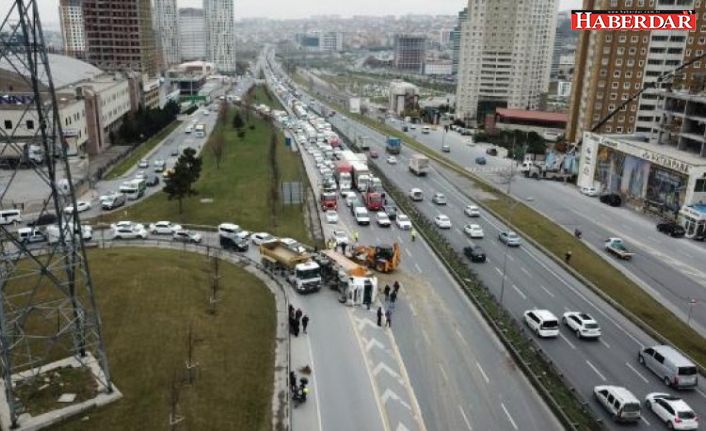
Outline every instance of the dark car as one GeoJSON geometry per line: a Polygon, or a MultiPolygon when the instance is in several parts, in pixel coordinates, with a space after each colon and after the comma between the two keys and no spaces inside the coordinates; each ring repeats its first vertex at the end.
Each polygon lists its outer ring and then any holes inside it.
{"type": "Polygon", "coordinates": [[[475,163],[479,165],[484,165],[486,164],[486,160],[485,157],[480,156],[475,158],[475,163]]]}
{"type": "Polygon", "coordinates": [[[370,158],[375,159],[377,159],[379,156],[378,152],[374,150],[370,150],[369,153],[370,158]]]}
{"type": "Polygon", "coordinates": [[[683,237],[686,232],[684,227],[674,222],[668,221],[657,223],[656,227],[658,231],[669,235],[673,237],[683,237]]]}
{"type": "Polygon", "coordinates": [[[486,154],[490,155],[491,156],[497,156],[498,152],[496,148],[492,147],[486,150],[486,154]]]}
{"type": "Polygon", "coordinates": [[[486,255],[484,251],[481,247],[476,245],[474,246],[464,247],[463,251],[465,256],[473,262],[479,262],[481,263],[486,262],[486,255]]]}
{"type": "Polygon", "coordinates": [[[227,250],[231,249],[238,252],[244,252],[248,250],[249,246],[248,241],[244,238],[233,239],[220,236],[220,243],[221,247],[227,250]]]}
{"type": "Polygon", "coordinates": [[[395,221],[396,219],[397,213],[397,209],[395,206],[389,205],[385,205],[387,206],[383,206],[383,211],[387,214],[390,221],[395,221]]]}
{"type": "Polygon", "coordinates": [[[56,215],[53,213],[44,213],[39,215],[36,219],[28,222],[27,225],[31,227],[47,225],[56,223],[57,219],[56,215]]]}
{"type": "Polygon", "coordinates": [[[160,181],[158,176],[154,175],[149,175],[146,180],[146,185],[150,187],[158,186],[160,181]]]}
{"type": "Polygon", "coordinates": [[[409,130],[407,126],[403,126],[402,129],[403,132],[408,132],[408,130],[409,130]]]}
{"type": "Polygon", "coordinates": [[[622,202],[622,199],[620,195],[613,193],[609,193],[611,194],[605,194],[600,196],[600,201],[613,207],[617,207],[621,206],[622,202]]]}

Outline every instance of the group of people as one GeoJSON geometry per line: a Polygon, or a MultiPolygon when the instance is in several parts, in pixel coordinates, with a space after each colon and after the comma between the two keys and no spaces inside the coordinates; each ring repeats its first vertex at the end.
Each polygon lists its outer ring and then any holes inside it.
{"type": "Polygon", "coordinates": [[[295,309],[290,303],[289,308],[289,325],[290,333],[297,337],[300,332],[300,324],[303,333],[306,334],[309,321],[309,316],[304,314],[300,309],[295,309]]]}
{"type": "Polygon", "coordinates": [[[377,312],[377,324],[379,327],[383,327],[382,321],[383,315],[385,318],[385,327],[391,327],[391,317],[394,310],[400,286],[399,282],[395,281],[393,284],[392,289],[389,284],[386,284],[383,290],[385,310],[383,311],[382,306],[378,307],[377,312]]]}

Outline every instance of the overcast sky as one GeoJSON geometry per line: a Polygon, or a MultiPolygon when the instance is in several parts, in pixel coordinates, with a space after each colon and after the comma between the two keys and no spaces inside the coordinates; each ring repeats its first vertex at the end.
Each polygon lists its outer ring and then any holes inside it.
{"type": "MultiPolygon", "coordinates": [[[[298,18],[304,18],[312,15],[337,14],[342,16],[359,15],[401,15],[410,13],[415,14],[456,14],[468,3],[463,0],[408,0],[396,1],[362,0],[348,1],[312,0],[235,0],[235,11],[236,19],[254,17],[264,17],[277,19],[298,18]]],[[[42,22],[54,24],[58,23],[58,0],[36,0],[41,7],[42,22]]],[[[561,10],[577,8],[581,5],[582,0],[559,0],[561,10]]],[[[178,7],[201,7],[202,0],[178,0],[178,7]]],[[[12,0],[0,0],[0,9],[3,19],[11,4],[12,0]]]]}

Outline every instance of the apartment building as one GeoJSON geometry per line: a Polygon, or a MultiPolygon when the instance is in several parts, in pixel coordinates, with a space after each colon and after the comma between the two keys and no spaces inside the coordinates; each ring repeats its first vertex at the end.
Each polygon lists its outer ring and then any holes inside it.
{"type": "Polygon", "coordinates": [[[178,27],[179,22],[177,10],[177,0],[154,0],[154,11],[153,15],[154,23],[154,28],[157,38],[157,44],[161,55],[160,62],[162,70],[166,70],[173,65],[180,63],[180,56],[179,43],[180,41],[178,27]]]}
{"type": "Polygon", "coordinates": [[[234,0],[204,0],[203,2],[208,34],[208,61],[214,64],[218,71],[223,74],[235,74],[236,70],[236,64],[234,10],[234,0]]]}
{"type": "Polygon", "coordinates": [[[86,45],[82,4],[82,0],[60,0],[59,13],[62,37],[63,41],[65,54],[73,57],[82,59],[85,55],[86,45]]]}
{"type": "Polygon", "coordinates": [[[424,70],[424,63],[426,52],[426,37],[422,35],[417,35],[399,34],[395,36],[394,47],[394,67],[399,70],[412,73],[423,74],[424,70]]]}
{"type": "Polygon", "coordinates": [[[208,53],[208,42],[205,17],[203,9],[193,8],[183,8],[179,10],[179,26],[178,24],[179,39],[180,59],[182,62],[199,60],[200,61],[206,60],[208,53]]]}

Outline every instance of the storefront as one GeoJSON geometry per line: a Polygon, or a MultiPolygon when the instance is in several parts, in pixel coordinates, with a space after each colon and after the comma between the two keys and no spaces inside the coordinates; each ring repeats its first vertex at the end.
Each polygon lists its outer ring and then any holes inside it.
{"type": "Polygon", "coordinates": [[[706,159],[671,147],[654,145],[629,135],[601,135],[585,132],[582,146],[578,180],[578,187],[596,187],[603,193],[619,193],[630,206],[655,212],[666,217],[676,217],[683,206],[706,203],[706,159]]]}

